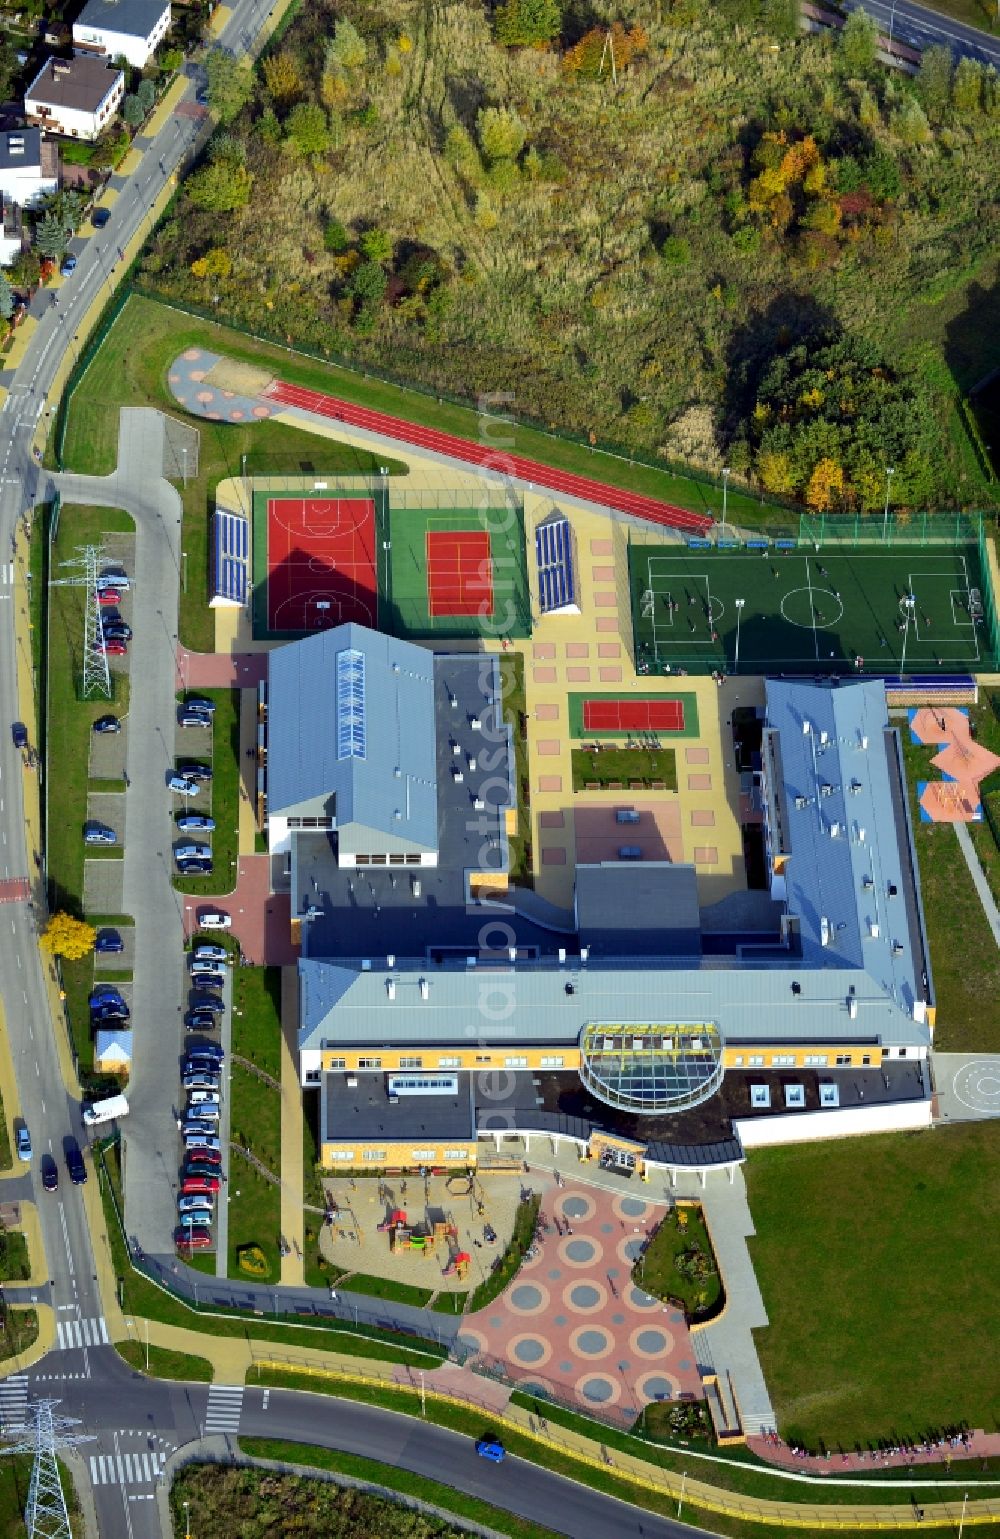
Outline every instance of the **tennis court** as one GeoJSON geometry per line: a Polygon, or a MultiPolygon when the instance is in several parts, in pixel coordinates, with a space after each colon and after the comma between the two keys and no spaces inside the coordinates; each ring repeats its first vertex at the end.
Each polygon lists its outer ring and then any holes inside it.
{"type": "Polygon", "coordinates": [[[685,725],[683,702],[675,699],[616,699],[599,698],[585,700],[583,706],[583,725],[586,732],[621,731],[683,731],[685,725]]]}
{"type": "Polygon", "coordinates": [[[462,530],[428,529],[425,536],[428,598],[428,609],[431,616],[493,615],[493,585],[490,534],[484,530],[462,530]]]}
{"type": "Polygon", "coordinates": [[[424,492],[393,487],[390,494],[388,557],[388,629],[403,637],[521,637],[531,634],[531,613],[526,564],[522,508],[501,489],[485,489],[477,507],[464,503],[469,492],[424,492]]]}
{"type": "Polygon", "coordinates": [[[633,545],[629,553],[637,672],[667,674],[680,669],[693,672],[928,673],[938,668],[968,671],[989,660],[991,647],[984,612],[992,597],[977,545],[970,543],[959,546],[815,547],[744,549],[687,548],[682,550],[633,545]]]}

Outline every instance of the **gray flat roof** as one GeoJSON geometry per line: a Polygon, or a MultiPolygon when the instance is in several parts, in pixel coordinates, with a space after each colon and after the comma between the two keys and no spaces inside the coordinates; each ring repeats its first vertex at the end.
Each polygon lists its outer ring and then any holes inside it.
{"type": "Polygon", "coordinates": [[[0,170],[27,170],[41,167],[41,129],[37,127],[21,127],[0,132],[0,170]]]}
{"type": "MultiPolygon", "coordinates": [[[[576,866],[576,913],[580,944],[588,946],[592,955],[620,954],[624,949],[634,955],[698,955],[701,950],[697,876],[693,865],[672,865],[666,862],[634,862],[613,861],[594,865],[576,866]]],[[[629,844],[630,826],[620,825],[621,843],[629,844]]]]}
{"type": "Polygon", "coordinates": [[[400,1096],[396,1104],[389,1104],[385,1075],[381,1073],[359,1073],[356,1086],[348,1085],[344,1072],[331,1072],[322,1077],[321,1138],[345,1140],[399,1139],[414,1140],[468,1139],[474,1136],[474,1118],[472,1092],[468,1079],[460,1077],[458,1095],[400,1096]]]}
{"type": "Polygon", "coordinates": [[[84,7],[74,22],[74,31],[78,27],[94,28],[145,39],[150,35],[162,15],[169,7],[169,0],[86,0],[84,7]]]}

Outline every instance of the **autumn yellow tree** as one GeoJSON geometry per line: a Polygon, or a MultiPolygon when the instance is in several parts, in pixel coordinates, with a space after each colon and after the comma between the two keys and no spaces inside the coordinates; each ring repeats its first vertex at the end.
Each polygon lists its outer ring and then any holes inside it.
{"type": "Polygon", "coordinates": [[[96,928],[60,910],[52,916],[41,938],[41,947],[51,955],[64,957],[68,960],[80,960],[92,952],[95,944],[96,928]]]}
{"type": "Polygon", "coordinates": [[[263,66],[264,81],[268,92],[274,102],[280,105],[290,104],[302,95],[303,85],[298,63],[294,55],[286,49],[265,60],[263,66]]]}
{"type": "Polygon", "coordinates": [[[232,266],[231,259],[228,252],[224,248],[216,247],[211,249],[202,257],[197,259],[190,264],[193,275],[199,278],[208,279],[215,277],[224,278],[230,275],[232,266]]]}
{"type": "Polygon", "coordinates": [[[842,500],[844,488],[844,469],[830,457],[824,457],[817,462],[809,481],[805,496],[807,505],[817,511],[828,511],[839,505],[842,500]]]}
{"type": "Polygon", "coordinates": [[[762,451],[758,458],[757,471],[762,485],[766,491],[780,495],[791,495],[795,490],[795,481],[788,454],[778,451],[762,451]]]}

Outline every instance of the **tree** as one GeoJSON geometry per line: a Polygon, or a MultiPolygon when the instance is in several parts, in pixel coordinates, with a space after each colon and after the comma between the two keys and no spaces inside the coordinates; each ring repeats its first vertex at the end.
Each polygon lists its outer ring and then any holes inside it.
{"type": "Polygon", "coordinates": [[[522,150],[526,141],[527,133],[524,123],[513,109],[492,107],[480,109],[477,119],[477,129],[480,145],[488,163],[493,164],[502,160],[515,160],[522,150]]]}
{"type": "Polygon", "coordinates": [[[293,53],[286,49],[266,59],[263,65],[263,72],[266,89],[276,105],[287,105],[293,102],[303,94],[303,84],[298,62],[293,53]]]}
{"type": "Polygon", "coordinates": [[[844,485],[844,473],[842,467],[828,457],[820,460],[814,468],[807,487],[805,499],[808,506],[816,511],[828,511],[839,506],[843,495],[844,485]]]}
{"type": "Polygon", "coordinates": [[[153,80],[149,78],[142,78],[139,83],[135,93],[145,113],[151,112],[156,100],[156,88],[153,80]]]}
{"type": "Polygon", "coordinates": [[[126,95],[122,109],[125,122],[131,128],[135,129],[139,127],[147,116],[138,95],[126,95]]]}
{"type": "Polygon", "coordinates": [[[223,247],[213,247],[202,257],[190,263],[190,271],[198,278],[209,280],[215,278],[225,278],[230,275],[232,267],[230,255],[223,247]]]}
{"type": "Polygon", "coordinates": [[[50,955],[63,957],[69,960],[81,960],[93,951],[96,938],[96,928],[60,910],[51,917],[40,941],[42,949],[50,955]]]}
{"type": "Polygon", "coordinates": [[[373,227],[362,234],[359,244],[362,252],[369,262],[383,264],[390,262],[393,254],[394,244],[391,235],[387,232],[377,227],[373,227]]]}
{"type": "Polygon", "coordinates": [[[358,266],[352,275],[348,285],[349,291],[358,302],[363,310],[373,310],[384,298],[388,282],[387,275],[380,264],[370,261],[365,261],[358,266]]]}
{"type": "Polygon", "coordinates": [[[71,232],[59,218],[53,214],[47,212],[35,226],[34,246],[41,255],[56,261],[62,258],[71,237],[71,232]]]}
{"type": "Polygon", "coordinates": [[[187,191],[191,200],[197,207],[214,212],[229,212],[245,207],[249,204],[253,178],[244,166],[234,165],[224,161],[210,163],[194,173],[187,182],[187,191]]]}
{"type": "Polygon", "coordinates": [[[350,243],[350,235],[344,224],[340,220],[332,219],[326,224],[323,235],[324,248],[331,253],[339,253],[345,251],[350,243]]]}
{"type": "Polygon", "coordinates": [[[241,65],[231,53],[221,48],[215,48],[207,55],[205,66],[208,84],[208,99],[221,124],[228,124],[237,117],[251,97],[253,89],[253,78],[250,70],[241,65]]]}
{"type": "Polygon", "coordinates": [[[12,289],[6,275],[0,272],[0,319],[9,320],[13,312],[14,304],[14,298],[12,289]]]}
{"type": "Polygon", "coordinates": [[[920,103],[912,98],[908,98],[893,116],[891,126],[898,137],[906,146],[917,146],[929,143],[933,136],[927,117],[920,103]]]}
{"type": "Polygon", "coordinates": [[[59,190],[47,196],[42,205],[43,213],[53,215],[71,234],[75,233],[83,219],[87,201],[84,195],[73,190],[59,190]]]}
{"type": "Polygon", "coordinates": [[[286,121],[286,147],[296,153],[304,155],[317,155],[325,153],[331,147],[332,139],[327,112],[317,103],[303,103],[295,104],[286,121]]]}
{"type": "Polygon", "coordinates": [[[0,101],[7,101],[11,96],[14,82],[18,69],[16,57],[16,52],[12,39],[6,35],[0,35],[0,101]]]}
{"type": "Polygon", "coordinates": [[[952,101],[957,112],[965,117],[980,113],[982,102],[983,69],[979,62],[971,58],[965,57],[958,62],[952,83],[952,101]]]}
{"type": "Polygon", "coordinates": [[[347,72],[359,69],[364,65],[367,54],[367,44],[353,24],[345,18],[341,18],[336,23],[333,37],[327,49],[327,67],[331,61],[337,61],[347,72]]]}
{"type": "Polygon", "coordinates": [[[247,156],[246,147],[243,141],[235,135],[230,133],[222,133],[215,136],[209,146],[209,158],[214,162],[223,162],[230,165],[245,165],[247,156]]]}
{"type": "Polygon", "coordinates": [[[931,121],[940,123],[947,112],[951,98],[952,78],[952,57],[949,47],[935,45],[924,50],[916,80],[916,89],[920,102],[931,121]]]}
{"type": "Polygon", "coordinates": [[[840,60],[847,77],[863,79],[871,72],[875,64],[879,33],[878,25],[863,9],[859,8],[850,12],[840,34],[839,45],[840,60]]]}
{"type": "Polygon", "coordinates": [[[38,256],[35,250],[29,249],[19,253],[10,265],[9,270],[14,283],[21,287],[32,287],[38,284],[40,277],[40,266],[38,256]]]}
{"type": "Polygon", "coordinates": [[[562,12],[559,0],[506,0],[495,11],[495,32],[498,41],[507,46],[538,46],[548,43],[558,36],[562,26],[562,12]]]}

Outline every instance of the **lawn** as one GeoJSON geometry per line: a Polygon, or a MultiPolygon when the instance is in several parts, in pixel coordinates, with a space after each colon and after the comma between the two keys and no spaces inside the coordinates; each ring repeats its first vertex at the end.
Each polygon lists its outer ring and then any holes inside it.
{"type": "Polygon", "coordinates": [[[994,1430],[1000,1417],[1000,1386],[992,1344],[1000,1338],[1000,1194],[995,1175],[1000,1146],[998,1125],[980,1122],[899,1136],[871,1137],[753,1152],[746,1167],[750,1206],[757,1232],[749,1247],[771,1325],[755,1336],[782,1437],[812,1447],[921,1436],[930,1429],[963,1423],[994,1430]]]}
{"type": "Polygon", "coordinates": [[[155,1378],[170,1379],[192,1382],[211,1382],[213,1378],[212,1364],[208,1359],[178,1351],[162,1348],[150,1343],[148,1348],[144,1340],[128,1339],[114,1343],[115,1350],[124,1361],[134,1368],[155,1378]]]}
{"type": "MultiPolygon", "coordinates": [[[[0,1458],[0,1534],[5,1539],[25,1539],[27,1532],[24,1516],[29,1494],[33,1460],[27,1453],[0,1458]]],[[[71,1476],[64,1462],[60,1459],[59,1466],[62,1488],[67,1502],[73,1539],[82,1539],[87,1530],[80,1510],[71,1476]]]]}
{"type": "MultiPolygon", "coordinates": [[[[238,838],[240,756],[239,691],[225,689],[198,690],[198,694],[214,700],[216,707],[213,718],[211,761],[214,777],[207,789],[210,795],[192,801],[194,809],[209,811],[217,824],[210,837],[213,856],[213,873],[203,876],[174,876],[174,885],[184,893],[206,896],[230,892],[235,885],[238,838]]],[[[190,757],[200,759],[207,758],[204,729],[193,729],[186,735],[191,737],[190,757]]]]}
{"type": "MultiPolygon", "coordinates": [[[[273,1175],[281,1175],[281,1092],[240,1064],[241,1057],[275,1079],[280,1077],[280,969],[237,967],[234,972],[233,993],[230,1129],[231,1141],[248,1149],[273,1175]]],[[[231,1162],[228,1196],[229,1210],[229,1276],[243,1276],[238,1267],[237,1250],[244,1245],[259,1244],[269,1264],[263,1281],[276,1282],[280,1276],[279,1234],[280,1226],[280,1191],[237,1154],[231,1162]]]]}
{"type": "MultiPolygon", "coordinates": [[[[900,722],[903,748],[937,1004],[936,1046],[939,1050],[980,1052],[1000,1051],[1000,1023],[996,1009],[984,1009],[984,1001],[1000,998],[1000,956],[952,826],[920,822],[915,788],[918,781],[938,778],[938,772],[930,763],[938,748],[913,744],[905,722],[900,722]]],[[[982,690],[979,705],[969,709],[978,740],[1000,755],[1000,694],[982,690]]],[[[1000,852],[988,822],[970,827],[971,837],[996,893],[1000,894],[1000,852]]],[[[989,808],[995,808],[996,826],[1000,829],[1000,773],[983,781],[983,796],[989,808]]]]}
{"type": "Polygon", "coordinates": [[[323,1223],[322,1215],[312,1210],[316,1208],[325,1209],[325,1195],[318,1165],[319,1149],[318,1127],[320,1090],[305,1090],[303,1094],[303,1198],[305,1206],[303,1218],[304,1246],[304,1273],[306,1285],[312,1287],[325,1287],[334,1282],[336,1275],[319,1252],[319,1238],[323,1223]]]}
{"type": "Polygon", "coordinates": [[[11,1169],[13,1160],[6,1114],[2,1101],[0,1099],[0,1171],[11,1169]]]}
{"type": "Polygon", "coordinates": [[[26,1236],[21,1232],[5,1230],[0,1230],[0,1281],[10,1282],[25,1281],[30,1275],[31,1270],[26,1236]]]}
{"type": "Polygon", "coordinates": [[[642,789],[653,788],[677,791],[676,759],[673,749],[618,749],[602,747],[597,753],[587,749],[572,749],[573,791],[596,788],[635,789],[638,782],[642,789]]]}
{"type": "Polygon", "coordinates": [[[633,1266],[633,1279],[652,1296],[680,1303],[689,1319],[710,1317],[716,1310],[723,1289],[711,1241],[700,1206],[675,1206],[662,1219],[642,1254],[633,1266]]]}
{"type": "Polygon", "coordinates": [[[0,1361],[7,1361],[18,1356],[34,1344],[38,1336],[38,1317],[35,1309],[15,1307],[4,1307],[2,1315],[2,1328],[0,1328],[0,1361]]]}

